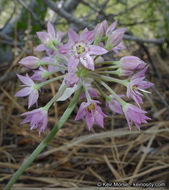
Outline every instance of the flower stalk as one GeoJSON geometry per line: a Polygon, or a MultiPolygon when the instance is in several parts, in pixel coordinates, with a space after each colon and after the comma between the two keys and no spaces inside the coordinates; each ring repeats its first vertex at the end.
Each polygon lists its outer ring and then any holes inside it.
{"type": "Polygon", "coordinates": [[[10,180],[4,189],[5,190],[10,190],[12,186],[15,182],[29,166],[37,157],[41,152],[53,138],[59,130],[64,124],[69,117],[73,111],[77,103],[82,91],[82,88],[80,88],[75,94],[73,99],[67,108],[62,116],[58,122],[54,127],[47,137],[43,140],[33,152],[30,156],[21,166],[16,172],[10,180]]]}

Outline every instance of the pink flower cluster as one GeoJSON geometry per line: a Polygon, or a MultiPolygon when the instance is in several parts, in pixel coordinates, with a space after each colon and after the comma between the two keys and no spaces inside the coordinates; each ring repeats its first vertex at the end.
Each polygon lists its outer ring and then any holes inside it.
{"type": "Polygon", "coordinates": [[[28,68],[33,70],[34,74],[30,77],[27,73],[26,76],[17,75],[25,87],[15,94],[18,97],[22,97],[29,96],[28,103],[28,108],[37,103],[39,95],[40,89],[44,86],[62,78],[62,83],[57,93],[45,106],[23,114],[27,116],[22,123],[30,122],[31,129],[39,128],[39,134],[46,129],[48,118],[48,110],[55,101],[63,101],[67,99],[80,88],[83,88],[80,100],[86,99],[86,101],[82,102],[76,116],[75,120],[79,120],[85,118],[89,131],[95,123],[101,127],[104,127],[104,119],[107,115],[103,113],[99,101],[94,99],[102,95],[105,100],[106,105],[113,113],[124,114],[128,123],[130,130],[132,121],[138,129],[140,129],[140,125],[147,122],[150,118],[144,115],[146,112],[142,110],[140,105],[143,104],[143,96],[142,92],[149,92],[145,90],[154,84],[145,80],[145,73],[148,68],[147,64],[136,56],[127,56],[123,57],[118,61],[108,60],[104,55],[110,52],[113,54],[119,55],[119,51],[125,49],[125,47],[122,42],[123,36],[127,28],[117,28],[117,21],[114,22],[109,26],[106,20],[96,25],[95,29],[90,31],[86,27],[80,34],[80,35],[70,28],[68,31],[68,39],[66,43],[63,42],[61,31],[56,32],[52,24],[49,22],[47,26],[47,32],[37,32],[37,35],[41,42],[41,44],[35,48],[35,51],[45,52],[46,56],[41,58],[30,56],[26,57],[19,61],[19,63],[28,68]],[[126,87],[126,96],[129,98],[133,99],[137,106],[126,102],[122,99],[125,95],[118,95],[113,89],[108,86],[106,82],[118,83],[126,87]],[[127,77],[121,81],[120,76],[127,77]]]}

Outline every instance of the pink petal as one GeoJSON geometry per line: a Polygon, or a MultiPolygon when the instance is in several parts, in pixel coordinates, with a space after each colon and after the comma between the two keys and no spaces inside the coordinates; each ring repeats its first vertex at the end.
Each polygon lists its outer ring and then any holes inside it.
{"type": "Polygon", "coordinates": [[[60,42],[62,38],[63,33],[60,31],[58,31],[56,35],[57,40],[60,42]]]}
{"type": "Polygon", "coordinates": [[[113,32],[117,25],[117,21],[114,21],[108,28],[106,32],[106,34],[111,34],[113,32]]]}
{"type": "Polygon", "coordinates": [[[94,40],[95,31],[94,30],[90,31],[88,31],[87,27],[85,30],[84,29],[80,35],[80,40],[84,41],[86,44],[91,44],[94,40]]]}
{"type": "Polygon", "coordinates": [[[37,46],[34,50],[35,51],[41,51],[39,52],[44,51],[46,50],[46,48],[44,44],[43,44],[41,44],[37,46]]]}
{"type": "Polygon", "coordinates": [[[89,54],[87,54],[83,57],[80,57],[80,60],[83,65],[87,68],[91,70],[94,70],[94,62],[92,58],[89,54]]]}
{"type": "Polygon", "coordinates": [[[86,28],[81,32],[80,36],[80,40],[84,40],[84,42],[87,38],[88,29],[86,28]]]}
{"type": "Polygon", "coordinates": [[[69,59],[68,64],[68,72],[72,72],[77,66],[79,62],[80,61],[76,58],[73,57],[73,56],[69,59]]]}
{"type": "Polygon", "coordinates": [[[19,91],[14,95],[17,97],[23,97],[28,96],[31,92],[31,88],[29,87],[25,87],[27,88],[24,88],[19,91]]]}
{"type": "Polygon", "coordinates": [[[86,121],[89,131],[91,129],[94,123],[94,118],[92,114],[87,112],[86,115],[86,121]]]}
{"type": "Polygon", "coordinates": [[[21,82],[29,86],[33,84],[34,84],[33,80],[32,80],[27,73],[26,76],[23,76],[18,74],[17,75],[21,82]]]}
{"type": "Polygon", "coordinates": [[[40,40],[44,43],[46,43],[48,41],[49,37],[48,33],[46,32],[37,32],[37,35],[40,40]]]}
{"type": "Polygon", "coordinates": [[[33,92],[29,95],[28,104],[28,108],[29,108],[34,104],[37,102],[39,95],[37,90],[36,90],[32,91],[33,92]]]}
{"type": "Polygon", "coordinates": [[[19,124],[24,124],[30,122],[32,116],[28,116],[19,124]]]}
{"type": "Polygon", "coordinates": [[[55,38],[55,30],[53,26],[50,22],[48,22],[47,27],[47,31],[48,33],[52,40],[53,39],[55,38]]]}
{"type": "Polygon", "coordinates": [[[85,116],[86,103],[84,102],[82,103],[81,103],[80,107],[76,116],[75,120],[79,120],[85,116]]]}
{"type": "Polygon", "coordinates": [[[89,45],[89,51],[90,55],[102,55],[107,53],[108,51],[101,47],[96,45],[89,45]]]}
{"type": "Polygon", "coordinates": [[[74,42],[78,42],[79,40],[79,36],[74,30],[70,29],[69,28],[68,34],[69,40],[73,41],[74,42]]]}
{"type": "Polygon", "coordinates": [[[103,120],[103,116],[98,112],[96,110],[95,114],[95,118],[96,124],[102,127],[103,129],[104,125],[103,120]]]}

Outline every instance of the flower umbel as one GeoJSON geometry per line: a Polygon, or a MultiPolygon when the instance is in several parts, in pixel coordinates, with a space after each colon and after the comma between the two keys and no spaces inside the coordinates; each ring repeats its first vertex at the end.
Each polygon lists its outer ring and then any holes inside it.
{"type": "MultiPolygon", "coordinates": [[[[114,53],[118,54],[120,50],[124,49],[122,39],[126,29],[124,28],[120,28],[116,29],[117,21],[113,22],[109,27],[107,21],[104,21],[98,24],[94,30],[90,31],[86,28],[78,35],[74,30],[70,29],[68,31],[68,40],[62,38],[62,32],[56,32],[54,26],[49,22],[47,26],[47,32],[38,32],[37,35],[41,42],[41,44],[34,50],[39,51],[43,51],[43,58],[38,58],[33,56],[29,56],[22,59],[19,63],[31,69],[38,69],[40,66],[39,70],[34,71],[34,75],[30,77],[27,73],[26,76],[18,75],[18,77],[23,83],[23,89],[16,93],[17,97],[29,96],[28,105],[29,108],[38,101],[39,94],[38,90],[51,83],[54,83],[52,91],[52,95],[56,87],[58,87],[58,91],[54,95],[43,107],[21,114],[26,117],[21,124],[30,122],[31,129],[39,129],[39,136],[46,129],[48,120],[48,111],[56,101],[64,101],[69,98],[71,102],[57,123],[48,135],[40,144],[26,161],[22,165],[10,180],[5,189],[9,190],[18,178],[46,146],[64,124],[73,111],[79,99],[84,98],[86,102],[82,102],[76,116],[75,120],[79,120],[85,118],[89,131],[95,123],[103,129],[105,116],[107,115],[103,113],[98,100],[92,100],[93,97],[98,99],[101,95],[107,102],[107,106],[115,113],[124,114],[127,120],[130,131],[131,129],[131,123],[134,123],[138,129],[140,129],[140,125],[146,123],[150,118],[145,115],[146,111],[142,110],[140,106],[143,101],[141,92],[147,92],[146,89],[152,86],[153,84],[145,80],[145,73],[148,67],[145,67],[145,62],[136,57],[132,56],[121,57],[120,61],[110,59],[109,55],[114,53]],[[112,88],[111,83],[121,85],[127,87],[127,94],[128,98],[132,98],[139,106],[139,107],[128,103],[124,100],[122,95],[118,95],[112,88]],[[123,74],[123,79],[118,78],[123,74]],[[74,94],[73,100],[70,98],[74,94]],[[36,83],[32,81],[36,79],[36,83]],[[103,55],[109,52],[106,56],[103,55]],[[60,87],[57,86],[61,83],[60,87]]],[[[43,90],[43,96],[45,97],[50,91],[43,90]]]]}
{"type": "MultiPolygon", "coordinates": [[[[55,101],[64,101],[71,97],[78,89],[82,88],[80,99],[85,101],[81,105],[75,119],[78,120],[85,117],[89,131],[95,123],[101,127],[103,127],[106,114],[103,113],[98,100],[92,100],[94,97],[98,99],[101,95],[106,101],[106,105],[113,113],[120,114],[125,114],[128,122],[133,121],[138,129],[141,123],[145,123],[148,117],[144,116],[144,112],[140,107],[143,102],[143,96],[142,92],[149,92],[145,90],[154,84],[145,80],[145,73],[148,67],[146,67],[146,63],[139,58],[134,56],[124,56],[118,61],[109,60],[105,55],[107,52],[119,55],[119,51],[125,48],[122,41],[126,28],[117,28],[117,20],[108,26],[108,22],[105,20],[100,23],[92,30],[90,31],[86,28],[79,34],[70,28],[68,31],[68,41],[62,40],[62,31],[57,32],[52,24],[48,22],[47,27],[47,31],[37,32],[37,35],[41,42],[41,44],[34,50],[39,51],[45,51],[43,55],[45,57],[38,58],[34,56],[29,56],[21,59],[19,63],[28,68],[33,70],[34,74],[30,77],[27,73],[26,76],[18,75],[18,77],[23,83],[23,89],[16,93],[16,97],[23,97],[28,96],[28,109],[37,102],[39,95],[39,89],[49,84],[58,80],[62,80],[61,84],[53,98],[44,106],[45,109],[49,109],[55,101]],[[127,104],[123,99],[124,95],[118,95],[113,90],[106,82],[118,83],[127,87],[127,97],[132,99],[139,105],[138,109],[135,105],[127,104]],[[120,76],[127,77],[123,80],[119,79],[120,76]],[[107,89],[102,89],[100,85],[107,89]]],[[[40,108],[24,114],[28,116],[24,121],[30,122],[32,128],[38,128],[40,134],[46,128],[47,122],[47,112],[40,108]],[[34,115],[39,118],[36,119],[34,115]]]]}

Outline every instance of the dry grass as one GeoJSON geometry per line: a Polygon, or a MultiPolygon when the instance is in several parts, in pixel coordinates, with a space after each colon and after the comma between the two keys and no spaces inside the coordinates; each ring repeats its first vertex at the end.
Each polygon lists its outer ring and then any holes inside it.
{"type": "MultiPolygon", "coordinates": [[[[152,94],[145,97],[144,109],[148,111],[148,115],[153,119],[148,124],[144,124],[141,131],[134,129],[130,132],[123,116],[113,115],[103,103],[103,110],[109,115],[105,120],[105,129],[100,129],[97,125],[89,132],[84,121],[73,121],[77,112],[77,107],[72,115],[52,141],[19,179],[14,186],[13,190],[41,190],[60,189],[65,188],[76,189],[81,186],[81,189],[97,189],[97,182],[110,183],[118,182],[122,184],[127,183],[131,184],[140,182],[157,184],[158,183],[167,183],[169,179],[169,108],[164,105],[163,99],[169,103],[169,85],[168,78],[164,78],[162,82],[150,72],[146,75],[151,81],[155,83],[155,89],[151,89],[152,94]]],[[[49,115],[49,122],[47,130],[39,137],[37,131],[29,131],[29,125],[20,125],[21,119],[20,114],[27,111],[27,99],[22,98],[16,99],[14,95],[18,89],[19,82],[15,79],[4,82],[0,87],[0,180],[1,188],[5,185],[24,160],[30,155],[35,148],[50,131],[62,114],[68,105],[69,101],[55,104],[49,115]]],[[[38,105],[44,105],[57,90],[59,86],[59,82],[46,87],[42,94],[38,105]]],[[[21,67],[16,64],[21,57],[25,54],[25,47],[20,55],[16,57],[10,68],[5,71],[1,71],[1,75],[3,76],[12,71],[19,72],[21,67]]],[[[168,70],[161,66],[165,64],[165,68],[169,66],[168,62],[164,60],[158,55],[158,62],[155,56],[154,60],[162,76],[168,75],[168,70]]],[[[133,187],[125,187],[125,189],[141,189],[133,187]]],[[[114,88],[118,91],[124,90],[116,86],[114,88]]],[[[119,189],[117,186],[109,189],[119,189]]]]}

